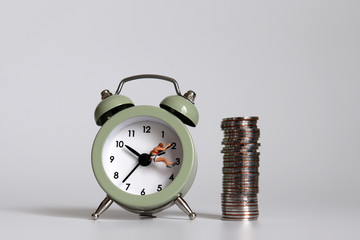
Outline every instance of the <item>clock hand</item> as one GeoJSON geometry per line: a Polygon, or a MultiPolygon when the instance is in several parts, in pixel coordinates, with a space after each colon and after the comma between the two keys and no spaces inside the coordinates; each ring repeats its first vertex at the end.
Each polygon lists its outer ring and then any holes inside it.
{"type": "Polygon", "coordinates": [[[165,152],[163,151],[160,152],[156,155],[159,156],[165,154],[165,152]]]}
{"type": "Polygon", "coordinates": [[[134,171],[139,167],[140,163],[140,161],[132,170],[125,178],[122,182],[123,183],[127,180],[134,171]]]}
{"type": "Polygon", "coordinates": [[[140,157],[141,154],[140,154],[135,150],[129,146],[127,145],[124,146],[134,154],[139,157],[140,157]]]}
{"type": "Polygon", "coordinates": [[[126,148],[138,157],[138,163],[124,179],[122,182],[123,183],[127,180],[140,165],[144,166],[148,166],[151,163],[150,156],[149,154],[141,154],[139,153],[131,147],[127,145],[125,145],[126,148]]]}

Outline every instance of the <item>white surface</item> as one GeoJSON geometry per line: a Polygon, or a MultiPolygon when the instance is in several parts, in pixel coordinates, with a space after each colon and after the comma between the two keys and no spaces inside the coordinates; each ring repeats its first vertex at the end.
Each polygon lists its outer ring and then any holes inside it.
{"type": "MultiPolygon", "coordinates": [[[[152,162],[147,167],[137,166],[139,164],[138,157],[129,151],[126,147],[127,145],[133,148],[140,154],[146,153],[149,154],[160,142],[165,145],[174,143],[177,147],[171,151],[167,150],[163,156],[171,162],[175,162],[176,158],[182,158],[183,149],[179,138],[174,131],[169,125],[154,118],[142,118],[131,119],[116,127],[111,133],[104,144],[104,148],[102,156],[102,160],[105,171],[110,180],[114,185],[119,187],[122,191],[136,195],[146,194],[147,195],[158,192],[159,185],[163,188],[167,187],[177,175],[181,166],[180,164],[172,168],[167,167],[165,162],[152,162]],[[152,130],[148,133],[143,133],[143,126],[150,126],[152,130]],[[120,148],[115,144],[117,140],[123,140],[124,147],[120,148]],[[162,138],[161,133],[162,129],[166,134],[166,138],[162,138]],[[117,159],[112,162],[108,159],[113,156],[117,159]],[[117,172],[118,176],[115,180],[113,172],[117,172]],[[130,173],[136,166],[136,170],[128,177],[130,173]],[[133,132],[133,136],[129,134],[130,128],[133,132]]],[[[120,202],[125,199],[120,197],[115,201],[120,202]]],[[[162,205],[166,204],[172,196],[167,199],[162,205]]],[[[135,204],[132,202],[127,202],[127,204],[135,204]]],[[[150,209],[154,209],[153,205],[150,209]]]]}
{"type": "MultiPolygon", "coordinates": [[[[3,239],[22,239],[27,238],[48,239],[78,238],[95,239],[112,239],[169,238],[180,239],[207,236],[207,239],[305,239],[321,239],[359,238],[359,218],[360,208],[358,144],[360,115],[359,110],[360,49],[359,16],[360,5],[358,1],[318,1],[52,1],[1,1],[0,6],[0,72],[1,146],[0,188],[2,192],[0,202],[0,228],[3,239]],[[192,88],[197,94],[196,105],[200,114],[199,126],[190,129],[196,144],[199,161],[199,169],[194,185],[185,198],[199,218],[190,222],[175,206],[163,212],[155,219],[141,219],[113,205],[96,223],[89,218],[104,196],[93,175],[90,163],[91,145],[98,129],[93,118],[93,112],[100,99],[100,91],[107,88],[114,92],[122,78],[141,73],[155,73],[171,76],[178,80],[182,93],[192,88]],[[221,221],[220,197],[222,157],[220,153],[222,136],[220,125],[222,117],[258,115],[261,132],[260,220],[248,223],[221,221]]],[[[125,84],[122,92],[138,104],[157,105],[164,97],[175,93],[172,85],[166,82],[146,81],[125,84]]]]}

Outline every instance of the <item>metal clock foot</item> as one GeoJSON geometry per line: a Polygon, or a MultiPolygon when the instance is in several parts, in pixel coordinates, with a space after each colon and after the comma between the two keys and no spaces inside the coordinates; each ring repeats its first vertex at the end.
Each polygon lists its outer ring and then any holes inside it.
{"type": "Polygon", "coordinates": [[[95,220],[97,220],[101,214],[109,208],[113,202],[113,200],[109,197],[107,196],[100,204],[98,208],[96,210],[92,215],[92,219],[95,220]]]}
{"type": "Polygon", "coordinates": [[[191,209],[185,200],[180,196],[175,200],[175,203],[184,213],[188,215],[190,220],[194,220],[196,217],[196,215],[191,209]]]}

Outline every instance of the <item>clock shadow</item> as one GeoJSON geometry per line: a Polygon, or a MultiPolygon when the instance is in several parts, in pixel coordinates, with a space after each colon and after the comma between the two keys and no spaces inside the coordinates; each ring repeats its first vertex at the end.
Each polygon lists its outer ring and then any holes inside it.
{"type": "MultiPolygon", "coordinates": [[[[144,220],[144,221],[152,219],[184,220],[189,221],[188,217],[180,210],[165,210],[154,215],[154,217],[144,217],[134,213],[129,212],[123,209],[112,209],[110,208],[102,214],[97,221],[102,220],[144,220]]],[[[41,207],[43,208],[19,209],[17,211],[25,212],[29,214],[45,216],[57,218],[87,219],[92,221],[91,214],[96,210],[92,208],[76,207],[68,208],[70,207],[41,207]]],[[[197,212],[197,216],[196,219],[206,219],[219,220],[221,219],[221,215],[212,214],[208,213],[203,213],[197,212]]]]}
{"type": "MultiPolygon", "coordinates": [[[[185,213],[184,213],[180,210],[164,210],[164,211],[157,214],[158,218],[165,219],[184,220],[188,221],[189,219],[185,213]]],[[[221,220],[221,215],[213,214],[211,213],[195,212],[196,214],[196,218],[194,221],[198,220],[199,219],[219,220],[221,220]]]]}
{"type": "MultiPolygon", "coordinates": [[[[44,208],[23,209],[20,211],[26,212],[30,214],[39,215],[57,218],[65,218],[80,219],[84,219],[93,220],[91,215],[97,208],[71,207],[73,208],[65,207],[42,207],[44,208]]],[[[140,219],[140,216],[132,213],[125,210],[119,209],[112,209],[110,208],[102,214],[99,218],[99,220],[104,219],[104,220],[108,219],[116,220],[136,220],[140,219]]]]}

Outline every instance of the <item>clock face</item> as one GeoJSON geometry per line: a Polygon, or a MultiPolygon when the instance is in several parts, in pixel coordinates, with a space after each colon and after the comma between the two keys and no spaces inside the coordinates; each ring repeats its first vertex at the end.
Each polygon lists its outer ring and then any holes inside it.
{"type": "Polygon", "coordinates": [[[129,118],[115,127],[107,138],[103,147],[102,156],[102,162],[106,175],[116,187],[127,193],[135,195],[150,195],[161,191],[167,187],[177,176],[182,165],[183,155],[183,147],[178,136],[169,124],[163,121],[154,117],[144,116],[129,118]],[[160,150],[167,146],[166,150],[160,150]]]}

